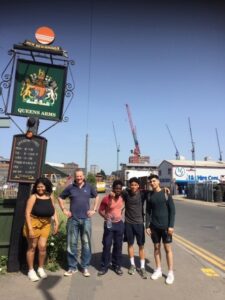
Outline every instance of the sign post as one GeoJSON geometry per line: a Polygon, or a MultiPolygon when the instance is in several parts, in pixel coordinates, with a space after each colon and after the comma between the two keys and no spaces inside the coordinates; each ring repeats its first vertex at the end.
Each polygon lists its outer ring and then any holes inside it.
{"type": "MultiPolygon", "coordinates": [[[[49,45],[55,40],[55,33],[50,27],[41,27],[36,30],[35,35],[37,42],[34,42],[26,40],[22,43],[14,45],[13,50],[8,53],[13,56],[1,76],[0,89],[1,95],[1,86],[8,89],[6,100],[4,104],[4,111],[6,115],[22,117],[28,117],[27,128],[26,134],[18,125],[17,127],[25,134],[15,135],[13,140],[8,177],[8,181],[19,183],[19,187],[11,233],[10,245],[8,259],[8,272],[14,272],[19,271],[26,250],[23,246],[22,230],[25,219],[25,214],[26,202],[30,195],[31,185],[38,178],[42,176],[47,144],[47,140],[40,135],[60,122],[68,119],[64,115],[73,97],[74,84],[68,83],[67,78],[68,73],[73,80],[71,72],[67,72],[70,64],[74,66],[74,61],[68,59],[67,52],[60,47],[49,45]],[[38,134],[39,119],[55,122],[42,132],[38,134]],[[67,97],[71,99],[64,111],[64,98],[67,97]],[[10,74],[6,74],[10,68],[10,74]]],[[[0,127],[5,128],[9,127],[9,123],[2,123],[0,117],[0,127]]]]}
{"type": "Polygon", "coordinates": [[[25,218],[24,214],[27,200],[29,198],[31,186],[31,183],[34,183],[37,178],[41,176],[44,163],[47,143],[46,139],[38,136],[34,136],[30,139],[25,136],[27,135],[15,135],[13,140],[10,163],[8,177],[8,182],[19,182],[19,186],[14,217],[12,227],[8,260],[8,272],[16,272],[20,270],[21,264],[24,260],[25,252],[25,248],[23,243],[23,239],[21,235],[22,229],[24,224],[25,218]]]}

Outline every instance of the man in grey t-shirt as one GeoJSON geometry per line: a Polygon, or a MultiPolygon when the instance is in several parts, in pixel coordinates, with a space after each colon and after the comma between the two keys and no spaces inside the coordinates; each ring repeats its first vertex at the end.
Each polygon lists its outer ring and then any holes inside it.
{"type": "Polygon", "coordinates": [[[145,269],[145,258],[144,247],[145,239],[144,220],[144,216],[143,207],[145,199],[145,193],[140,191],[140,184],[138,178],[134,177],[129,180],[130,189],[123,191],[122,195],[124,199],[125,205],[125,240],[128,244],[128,253],[130,260],[131,265],[128,272],[131,276],[134,274],[136,269],[135,265],[134,256],[134,243],[135,237],[139,247],[140,267],[140,274],[142,278],[147,279],[147,275],[145,269]]]}

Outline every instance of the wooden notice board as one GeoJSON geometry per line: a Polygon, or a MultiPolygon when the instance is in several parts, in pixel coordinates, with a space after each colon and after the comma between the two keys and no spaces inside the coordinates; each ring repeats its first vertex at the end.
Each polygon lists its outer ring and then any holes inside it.
{"type": "Polygon", "coordinates": [[[45,157],[47,144],[47,140],[43,137],[35,136],[29,139],[24,135],[15,135],[13,140],[10,163],[9,167],[8,180],[9,182],[28,183],[34,183],[38,177],[42,176],[42,171],[45,161],[45,157]]]}

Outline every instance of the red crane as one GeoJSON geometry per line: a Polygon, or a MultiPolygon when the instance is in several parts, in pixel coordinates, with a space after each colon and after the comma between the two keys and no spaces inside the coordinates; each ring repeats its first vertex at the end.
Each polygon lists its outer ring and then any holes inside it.
{"type": "Polygon", "coordinates": [[[133,124],[133,123],[131,115],[130,109],[128,105],[129,104],[126,104],[126,108],[127,112],[130,125],[134,141],[135,147],[133,151],[132,150],[134,157],[134,162],[137,163],[139,162],[139,158],[141,153],[140,154],[140,149],[139,144],[137,138],[136,130],[133,124]]]}

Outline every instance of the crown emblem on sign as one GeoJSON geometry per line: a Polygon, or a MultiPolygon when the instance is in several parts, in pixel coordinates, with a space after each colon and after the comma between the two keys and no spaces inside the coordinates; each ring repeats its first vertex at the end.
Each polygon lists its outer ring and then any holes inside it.
{"type": "Polygon", "coordinates": [[[39,69],[38,74],[38,79],[44,80],[45,78],[45,71],[41,70],[42,69],[39,69]]]}

